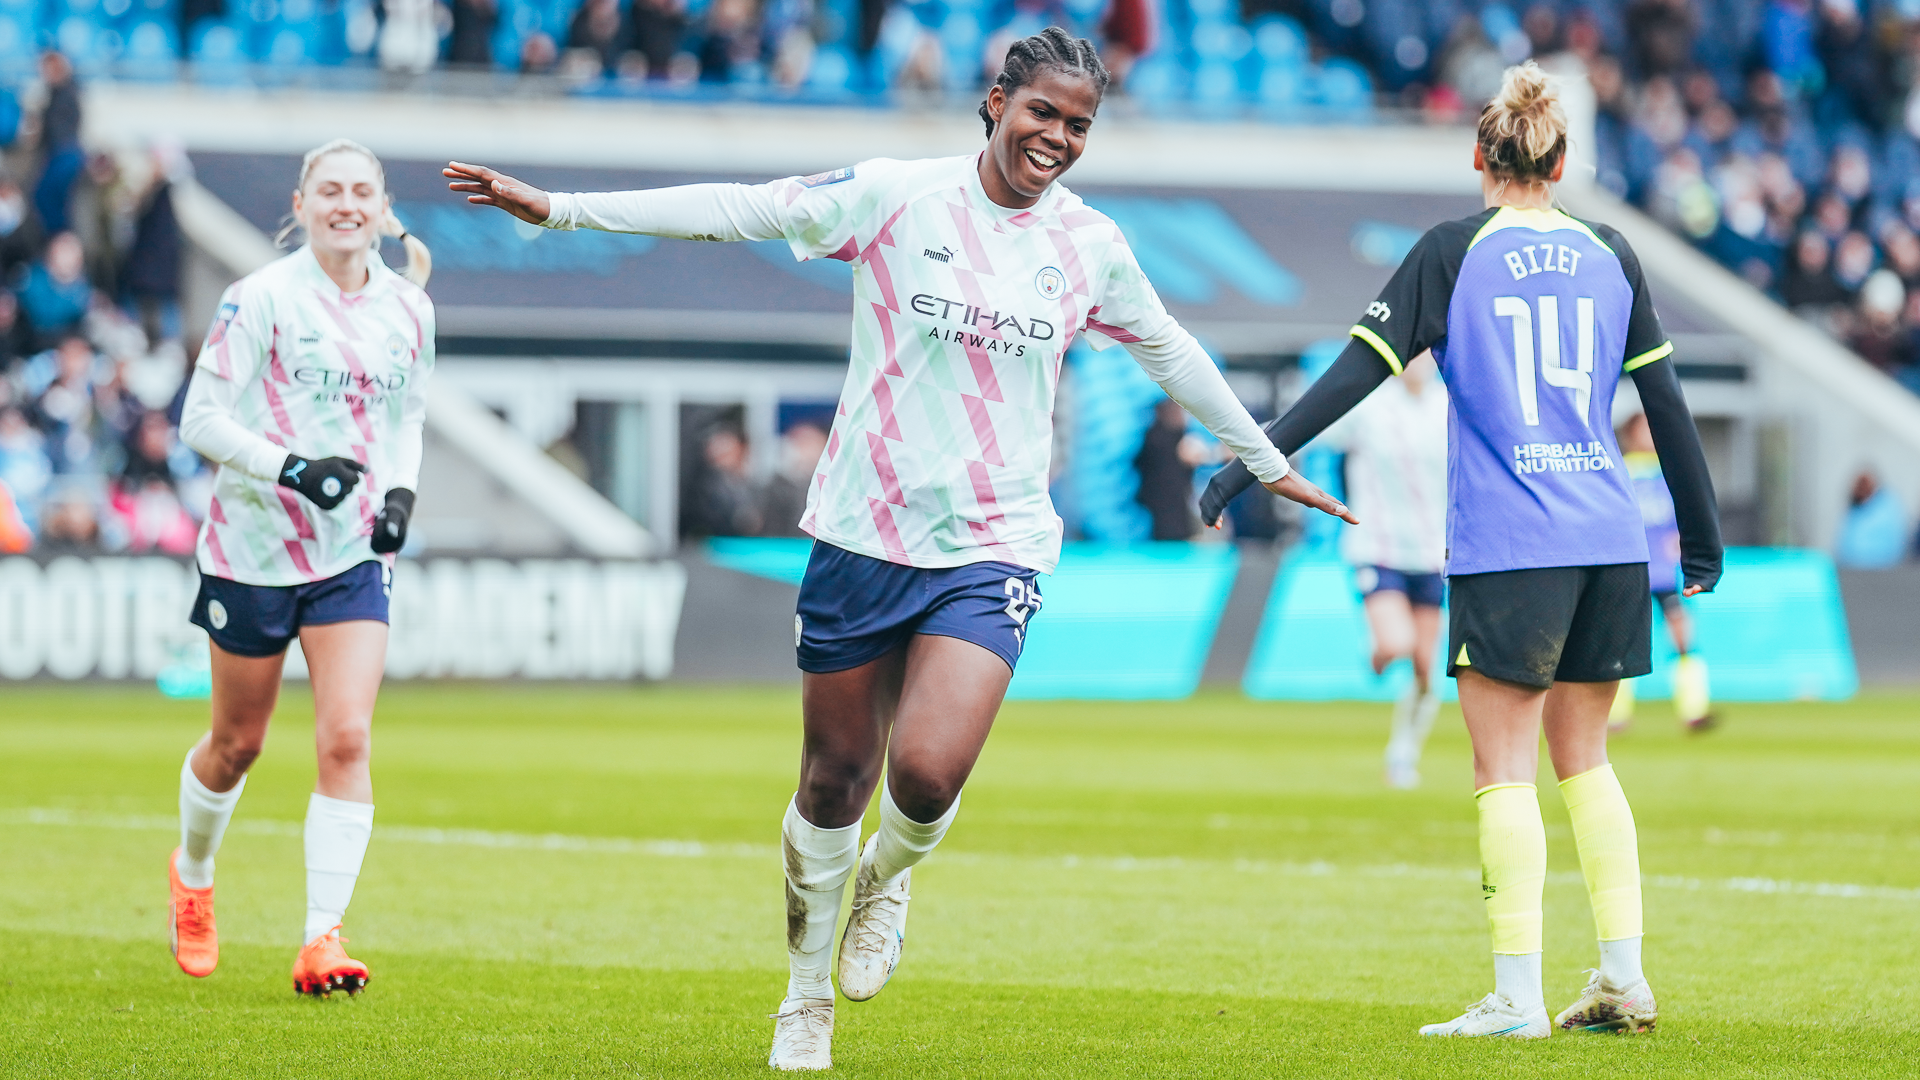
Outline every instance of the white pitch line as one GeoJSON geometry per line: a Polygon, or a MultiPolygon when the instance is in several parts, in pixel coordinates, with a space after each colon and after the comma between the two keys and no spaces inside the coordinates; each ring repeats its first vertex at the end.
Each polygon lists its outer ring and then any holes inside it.
{"type": "MultiPolygon", "coordinates": [[[[778,850],[770,845],[501,832],[475,829],[384,825],[375,827],[379,839],[392,842],[500,849],[647,856],[673,858],[773,858],[778,850]]],[[[1377,878],[1409,878],[1461,882],[1478,880],[1478,870],[1409,864],[1339,865],[1323,861],[1302,863],[1239,859],[1231,861],[1191,860],[1178,857],[1092,857],[1069,855],[1053,857],[1018,857],[1018,861],[1067,869],[1087,868],[1119,872],[1140,872],[1224,868],[1239,872],[1321,877],[1349,874],[1377,878]]],[[[1646,886],[1684,891],[1712,890],[1752,894],[1920,902],[1920,888],[1817,882],[1802,882],[1752,877],[1715,879],[1653,874],[1642,879],[1646,886]]],[[[133,831],[177,832],[178,819],[166,816],[98,814],[46,808],[0,808],[0,825],[72,827],[133,831]]],[[[302,822],[241,818],[228,831],[239,834],[296,837],[304,835],[302,822]]],[[[941,853],[940,861],[968,866],[1008,862],[1010,857],[963,852],[941,853]]],[[[1548,877],[1557,883],[1581,883],[1578,872],[1555,872],[1548,877]]]]}

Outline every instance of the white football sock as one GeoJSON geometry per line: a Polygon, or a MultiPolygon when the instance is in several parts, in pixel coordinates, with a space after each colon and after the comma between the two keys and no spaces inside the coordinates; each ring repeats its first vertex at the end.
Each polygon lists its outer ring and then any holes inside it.
{"type": "Polygon", "coordinates": [[[1415,749],[1415,755],[1417,759],[1430,735],[1442,703],[1440,694],[1437,684],[1430,684],[1427,693],[1420,698],[1415,708],[1410,736],[1415,749]]]}
{"type": "Polygon", "coordinates": [[[938,819],[929,823],[916,822],[909,818],[899,809],[887,787],[883,785],[873,871],[875,881],[890,882],[925,858],[943,838],[956,816],[960,801],[958,797],[938,819]]]}
{"type": "Polygon", "coordinates": [[[308,904],[302,945],[330,931],[343,922],[369,842],[374,815],[374,804],[345,801],[312,793],[305,823],[304,838],[308,904]]]}
{"type": "Polygon", "coordinates": [[[1604,982],[1615,989],[1624,990],[1644,981],[1641,958],[1643,936],[1634,936],[1620,939],[1599,941],[1601,975],[1604,982]]]}
{"type": "Polygon", "coordinates": [[[1494,954],[1496,992],[1522,1011],[1545,1006],[1542,984],[1542,953],[1534,952],[1525,954],[1494,954]]]}
{"type": "Polygon", "coordinates": [[[207,788],[192,771],[191,762],[193,753],[190,749],[182,769],[179,800],[181,835],[180,851],[175,863],[181,882],[190,888],[208,888],[214,883],[215,856],[246,782],[245,776],[228,792],[214,792],[207,788]]]}
{"type": "Polygon", "coordinates": [[[1394,705],[1390,729],[1390,736],[1386,754],[1386,763],[1389,768],[1416,766],[1419,756],[1419,745],[1412,741],[1411,737],[1418,697],[1416,688],[1410,684],[1394,705]]]}
{"type": "Polygon", "coordinates": [[[806,999],[833,999],[833,990],[829,974],[833,934],[844,896],[845,885],[859,862],[859,822],[837,829],[821,829],[804,820],[795,801],[788,806],[782,826],[782,848],[786,879],[787,935],[790,965],[789,987],[781,1011],[786,1011],[806,999]]]}
{"type": "Polygon", "coordinates": [[[1387,756],[1387,766],[1411,768],[1417,767],[1441,705],[1441,699],[1437,686],[1430,685],[1426,695],[1419,694],[1416,686],[1411,684],[1395,704],[1387,756]]]}

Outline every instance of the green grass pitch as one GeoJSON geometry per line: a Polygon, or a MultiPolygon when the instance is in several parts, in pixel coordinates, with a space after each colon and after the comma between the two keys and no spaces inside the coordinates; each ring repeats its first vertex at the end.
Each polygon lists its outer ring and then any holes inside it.
{"type": "MultiPolygon", "coordinates": [[[[1490,988],[1466,739],[1454,710],[1442,715],[1418,793],[1385,792],[1378,781],[1385,707],[1255,703],[1220,694],[1177,703],[1013,703],[1004,710],[947,844],[916,872],[912,932],[902,968],[881,998],[837,1008],[836,1071],[849,1077],[1144,1076],[1400,1077],[1913,1076],[1920,1053],[1920,699],[1879,695],[1851,703],[1734,707],[1724,731],[1685,739],[1652,702],[1613,753],[1639,821],[1646,889],[1648,970],[1663,1007],[1659,1031],[1645,1037],[1558,1037],[1534,1045],[1421,1040],[1417,1025],[1450,1017],[1490,988]]],[[[0,1074],[9,1077],[761,1076],[785,968],[776,829],[795,776],[799,720],[791,691],[581,688],[390,687],[375,726],[378,826],[345,932],[376,978],[360,999],[299,1000],[287,981],[304,908],[299,827],[312,777],[310,704],[292,688],[219,859],[223,964],[205,981],[180,975],[166,950],[164,873],[181,755],[204,728],[205,706],[132,690],[10,687],[0,701],[0,1014],[0,1074]]],[[[1550,849],[1546,974],[1550,1010],[1569,1002],[1594,960],[1591,923],[1563,807],[1543,781],[1550,849]]]]}

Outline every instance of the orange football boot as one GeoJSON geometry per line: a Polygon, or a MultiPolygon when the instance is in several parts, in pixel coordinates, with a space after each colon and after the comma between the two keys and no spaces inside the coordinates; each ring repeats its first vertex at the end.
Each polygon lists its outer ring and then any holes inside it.
{"type": "Polygon", "coordinates": [[[329,996],[335,990],[345,990],[350,996],[361,992],[371,977],[366,965],[347,956],[343,946],[345,940],[339,936],[340,927],[336,926],[330,931],[315,938],[302,948],[293,967],[292,978],[296,992],[318,996],[329,996]]]}
{"type": "Polygon", "coordinates": [[[218,940],[214,917],[213,888],[196,889],[185,886],[177,872],[176,860],[180,852],[177,847],[168,860],[171,896],[170,913],[170,946],[178,964],[183,972],[195,977],[206,977],[214,971],[218,962],[218,940]]]}

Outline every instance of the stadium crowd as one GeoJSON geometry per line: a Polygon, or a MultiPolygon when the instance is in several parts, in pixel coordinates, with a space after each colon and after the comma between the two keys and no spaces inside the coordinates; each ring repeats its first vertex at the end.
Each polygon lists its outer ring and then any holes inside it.
{"type": "Polygon", "coordinates": [[[212,472],[176,435],[188,361],[182,342],[178,301],[183,247],[170,188],[188,167],[185,154],[164,145],[144,155],[86,154],[79,145],[80,105],[70,65],[56,52],[42,60],[43,103],[23,117],[0,166],[0,430],[0,551],[190,553],[211,492],[212,472]]]}

